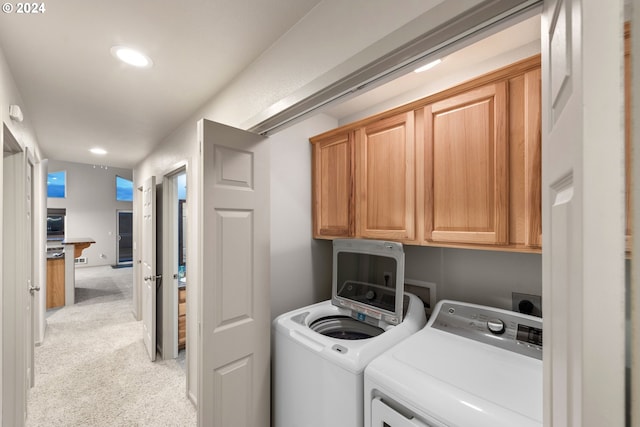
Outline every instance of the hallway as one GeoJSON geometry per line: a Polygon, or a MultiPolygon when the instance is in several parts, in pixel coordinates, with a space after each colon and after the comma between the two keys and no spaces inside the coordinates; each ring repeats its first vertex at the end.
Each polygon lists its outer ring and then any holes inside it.
{"type": "Polygon", "coordinates": [[[166,426],[187,427],[196,425],[196,410],[185,396],[185,368],[176,360],[150,362],[142,344],[142,323],[134,320],[131,304],[132,286],[132,268],[113,269],[107,266],[76,269],[76,305],[47,311],[47,330],[44,343],[35,349],[35,387],[29,391],[27,427],[74,426],[166,426]]]}

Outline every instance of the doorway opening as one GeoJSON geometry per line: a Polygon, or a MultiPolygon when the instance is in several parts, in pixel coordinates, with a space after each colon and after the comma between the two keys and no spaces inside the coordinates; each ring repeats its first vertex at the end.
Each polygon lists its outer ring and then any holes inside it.
{"type": "Polygon", "coordinates": [[[181,365],[187,370],[182,362],[186,360],[187,342],[186,332],[187,316],[187,292],[188,282],[187,239],[188,213],[187,190],[187,171],[185,165],[170,172],[163,177],[161,203],[159,209],[162,220],[162,240],[158,239],[158,250],[163,279],[160,291],[158,313],[160,313],[158,321],[161,332],[159,337],[162,359],[178,358],[181,365]]]}
{"type": "Polygon", "coordinates": [[[130,210],[117,210],[117,246],[116,250],[117,254],[117,266],[122,267],[131,266],[133,261],[133,212],[130,210]]]}

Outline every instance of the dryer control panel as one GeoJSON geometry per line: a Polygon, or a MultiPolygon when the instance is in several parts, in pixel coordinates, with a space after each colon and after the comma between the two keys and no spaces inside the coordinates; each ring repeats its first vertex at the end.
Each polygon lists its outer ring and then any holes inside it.
{"type": "Polygon", "coordinates": [[[437,306],[434,315],[428,326],[484,343],[527,356],[542,360],[542,348],[543,342],[542,319],[535,317],[500,309],[466,303],[450,301],[441,301],[437,306]]]}

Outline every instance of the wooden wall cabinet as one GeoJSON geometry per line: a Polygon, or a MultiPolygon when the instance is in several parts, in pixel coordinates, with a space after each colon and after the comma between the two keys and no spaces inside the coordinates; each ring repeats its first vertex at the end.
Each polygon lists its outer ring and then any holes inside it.
{"type": "Polygon", "coordinates": [[[313,150],[313,194],[314,238],[357,237],[395,240],[408,244],[535,252],[541,251],[541,85],[540,56],[527,59],[442,92],[312,138],[313,150]]]}
{"type": "Polygon", "coordinates": [[[414,116],[412,111],[394,116],[355,130],[342,133],[318,140],[313,140],[313,234],[315,238],[357,237],[402,240],[411,240],[415,238],[414,116]]]}
{"type": "Polygon", "coordinates": [[[542,245],[541,156],[541,70],[538,68],[508,79],[509,91],[509,182],[510,186],[509,197],[509,244],[516,248],[526,248],[541,249],[542,245]]]}
{"type": "Polygon", "coordinates": [[[418,192],[424,207],[424,244],[469,245],[480,245],[485,248],[498,247],[507,250],[529,251],[538,252],[541,248],[541,77],[539,67],[442,100],[426,106],[423,111],[424,152],[418,153],[424,164],[418,175],[418,192]]]}
{"type": "Polygon", "coordinates": [[[346,132],[322,140],[313,144],[313,163],[312,168],[313,190],[313,234],[315,238],[336,238],[353,236],[355,231],[354,218],[354,132],[346,132]]]}
{"type": "Polygon", "coordinates": [[[406,241],[415,240],[415,136],[413,112],[407,112],[383,120],[356,130],[356,168],[357,172],[356,183],[356,233],[358,237],[406,241]]]}
{"type": "Polygon", "coordinates": [[[426,242],[485,244],[508,244],[509,211],[508,196],[509,186],[508,177],[507,91],[505,82],[499,82],[439,101],[424,108],[424,178],[418,181],[425,198],[425,233],[424,238],[426,242]]]}

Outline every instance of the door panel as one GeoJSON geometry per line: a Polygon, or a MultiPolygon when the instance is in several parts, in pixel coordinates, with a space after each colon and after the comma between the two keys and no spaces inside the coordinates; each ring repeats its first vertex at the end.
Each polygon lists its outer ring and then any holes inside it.
{"type": "Polygon", "coordinates": [[[544,425],[551,427],[563,427],[625,425],[624,406],[625,335],[624,330],[624,185],[623,78],[622,2],[609,3],[606,9],[596,0],[547,0],[544,4],[541,35],[542,59],[542,164],[543,260],[544,376],[544,425]],[[606,324],[594,313],[606,313],[606,324]]]}
{"type": "Polygon", "coordinates": [[[142,305],[143,333],[143,341],[151,361],[155,361],[156,355],[156,188],[155,177],[153,176],[145,181],[143,187],[143,205],[142,244],[142,274],[143,278],[142,305]]]}
{"type": "Polygon", "coordinates": [[[198,399],[199,424],[217,427],[230,426],[245,427],[268,426],[270,421],[270,310],[269,273],[269,148],[263,137],[203,119],[198,125],[202,152],[203,193],[202,208],[202,286],[200,303],[202,344],[198,355],[201,368],[198,399]]]}

